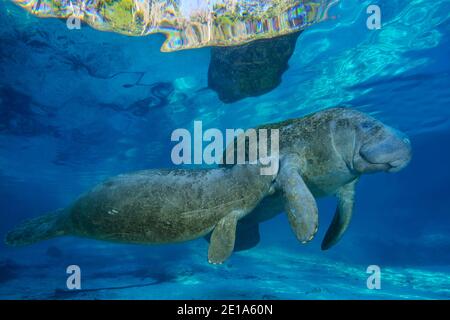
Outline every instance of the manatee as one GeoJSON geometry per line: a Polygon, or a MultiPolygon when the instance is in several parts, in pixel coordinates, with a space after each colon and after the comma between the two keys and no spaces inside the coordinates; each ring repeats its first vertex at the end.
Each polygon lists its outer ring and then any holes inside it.
{"type": "MultiPolygon", "coordinates": [[[[356,184],[362,174],[382,171],[397,172],[406,166],[411,158],[411,146],[407,137],[370,116],[355,110],[340,108],[334,108],[315,113],[306,117],[263,126],[260,128],[279,129],[279,170],[272,175],[260,175],[260,166],[250,163],[228,167],[192,170],[184,169],[156,169],[121,175],[110,179],[83,195],[70,206],[46,215],[29,220],[7,234],[6,243],[10,245],[26,245],[58,236],[69,235],[112,241],[146,244],[159,244],[186,241],[205,236],[211,232],[208,256],[209,263],[222,263],[231,255],[235,247],[237,228],[246,231],[238,225],[253,217],[271,216],[282,211],[277,205],[282,203],[292,230],[302,244],[312,240],[318,228],[318,211],[315,197],[334,195],[339,199],[334,220],[325,237],[323,248],[329,248],[341,238],[349,224],[353,211],[356,184]],[[271,206],[261,207],[262,201],[269,201],[271,206]]],[[[255,241],[250,238],[247,247],[254,245],[255,241]]]]}
{"type": "Polygon", "coordinates": [[[213,230],[208,257],[212,263],[224,261],[233,251],[236,222],[251,211],[263,197],[269,193],[274,176],[260,176],[258,166],[248,165],[240,165],[231,169],[225,168],[194,170],[177,169],[173,170],[146,170],[114,177],[102,183],[76,200],[71,206],[26,222],[6,235],[6,243],[12,245],[25,245],[57,236],[70,235],[110,241],[143,244],[160,244],[187,241],[203,236],[213,230]]]}
{"type": "MultiPolygon", "coordinates": [[[[319,112],[301,119],[292,119],[280,123],[267,125],[259,127],[269,129],[276,128],[280,129],[280,154],[288,154],[293,149],[301,154],[301,163],[299,169],[301,175],[309,190],[315,198],[330,196],[335,196],[338,202],[334,217],[321,246],[322,250],[327,250],[336,244],[340,239],[349,225],[353,212],[355,197],[355,187],[362,174],[369,174],[383,171],[391,173],[400,171],[410,162],[412,154],[410,141],[406,135],[395,129],[389,127],[366,114],[348,108],[335,108],[319,112]]],[[[271,219],[284,211],[286,207],[284,190],[278,188],[274,193],[264,198],[252,212],[239,221],[237,228],[235,251],[247,250],[256,246],[259,242],[260,237],[259,228],[260,223],[271,219]]],[[[209,240],[208,236],[204,237],[209,240]]]]}

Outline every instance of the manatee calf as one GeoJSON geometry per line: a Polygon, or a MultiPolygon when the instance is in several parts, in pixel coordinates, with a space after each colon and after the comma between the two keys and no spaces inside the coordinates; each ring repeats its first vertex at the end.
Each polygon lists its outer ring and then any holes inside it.
{"type": "MultiPolygon", "coordinates": [[[[280,141],[279,171],[272,176],[260,175],[260,166],[249,164],[202,170],[150,170],[117,176],[101,184],[82,196],[69,207],[28,221],[6,235],[6,242],[11,245],[24,245],[58,236],[71,235],[113,241],[149,244],[171,243],[189,240],[204,236],[212,231],[208,253],[209,263],[220,263],[227,259],[234,250],[237,230],[246,231],[237,225],[248,220],[254,222],[247,225],[254,226],[262,216],[270,217],[280,212],[279,203],[283,204],[293,231],[302,244],[312,239],[318,228],[318,213],[315,197],[337,195],[338,205],[335,217],[325,238],[323,247],[328,248],[337,242],[349,224],[353,209],[355,186],[361,174],[381,171],[396,172],[407,165],[411,157],[410,142],[404,135],[369,116],[358,111],[341,108],[333,108],[304,117],[261,127],[269,129],[279,129],[280,141]],[[269,201],[270,205],[254,210],[263,201],[269,201]]],[[[259,239],[251,239],[249,248],[259,239]]]]}

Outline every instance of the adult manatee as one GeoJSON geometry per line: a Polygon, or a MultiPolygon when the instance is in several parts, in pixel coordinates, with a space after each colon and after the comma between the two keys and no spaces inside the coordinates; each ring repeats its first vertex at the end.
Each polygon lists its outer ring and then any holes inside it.
{"type": "MultiPolygon", "coordinates": [[[[300,172],[302,182],[298,182],[299,190],[304,190],[302,198],[307,199],[329,196],[336,196],[338,203],[334,218],[322,243],[322,249],[326,250],[335,245],[342,236],[349,225],[353,212],[355,197],[355,187],[361,175],[379,172],[396,172],[406,167],[411,158],[411,147],[410,142],[406,135],[386,125],[366,114],[348,108],[333,108],[298,119],[293,119],[278,123],[261,126],[260,129],[280,129],[280,156],[298,157],[294,162],[295,172],[300,172]]],[[[289,217],[289,209],[285,200],[289,193],[278,187],[274,193],[264,198],[252,212],[238,222],[235,246],[235,251],[247,250],[257,245],[260,239],[259,224],[281,213],[286,209],[289,217]]],[[[314,210],[306,211],[311,213],[310,220],[317,224],[316,209],[314,201],[314,210]]],[[[279,175],[276,180],[280,181],[284,177],[279,175]]],[[[232,148],[237,146],[228,146],[227,151],[232,148]]],[[[290,180],[295,180],[296,174],[290,180]]],[[[286,160],[280,164],[287,164],[286,160]]],[[[288,172],[284,169],[279,172],[288,172]]]]}
{"type": "MultiPolygon", "coordinates": [[[[410,142],[404,135],[361,112],[340,108],[322,111],[302,118],[265,126],[262,128],[279,129],[280,139],[279,170],[272,175],[261,175],[259,165],[248,164],[214,169],[192,170],[176,169],[172,170],[160,169],[149,170],[117,176],[101,184],[82,196],[67,208],[30,220],[7,234],[6,242],[11,245],[25,245],[58,236],[71,235],[113,241],[148,244],[170,243],[191,240],[205,235],[212,231],[208,255],[209,263],[223,263],[234,250],[238,221],[250,214],[265,197],[273,195],[283,203],[291,226],[298,240],[303,243],[312,239],[318,228],[318,213],[315,197],[334,195],[338,196],[338,206],[334,220],[325,238],[323,247],[328,248],[337,242],[349,224],[353,209],[355,186],[361,174],[382,171],[395,172],[406,166],[411,157],[410,142]]],[[[274,205],[266,214],[276,214],[280,211],[274,205]]]]}

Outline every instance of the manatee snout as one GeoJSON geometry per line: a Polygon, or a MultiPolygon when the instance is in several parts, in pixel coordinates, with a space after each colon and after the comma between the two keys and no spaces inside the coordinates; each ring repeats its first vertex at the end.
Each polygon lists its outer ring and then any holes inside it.
{"type": "Polygon", "coordinates": [[[411,160],[412,156],[412,151],[410,139],[403,133],[393,144],[393,148],[395,148],[392,153],[392,157],[389,163],[391,167],[387,172],[397,172],[401,170],[407,166],[411,160]]]}
{"type": "Polygon", "coordinates": [[[381,132],[368,139],[367,143],[363,144],[360,149],[355,165],[355,168],[360,172],[365,173],[378,171],[397,172],[406,167],[410,161],[412,156],[412,152],[411,143],[408,137],[404,133],[388,127],[385,127],[381,132]]]}

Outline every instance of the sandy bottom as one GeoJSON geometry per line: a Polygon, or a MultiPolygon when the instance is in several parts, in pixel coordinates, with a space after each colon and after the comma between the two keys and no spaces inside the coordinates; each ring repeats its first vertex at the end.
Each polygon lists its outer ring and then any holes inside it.
{"type": "Polygon", "coordinates": [[[368,276],[365,266],[337,262],[318,254],[304,254],[278,246],[259,246],[249,251],[235,253],[224,265],[210,266],[206,261],[207,243],[201,240],[185,244],[165,246],[143,246],[121,245],[71,238],[65,238],[25,248],[13,249],[2,248],[0,255],[0,298],[5,299],[423,299],[450,299],[450,272],[434,268],[382,268],[381,290],[369,290],[366,285],[368,276]],[[80,266],[82,290],[70,292],[66,286],[66,267],[73,264],[80,266]]]}

